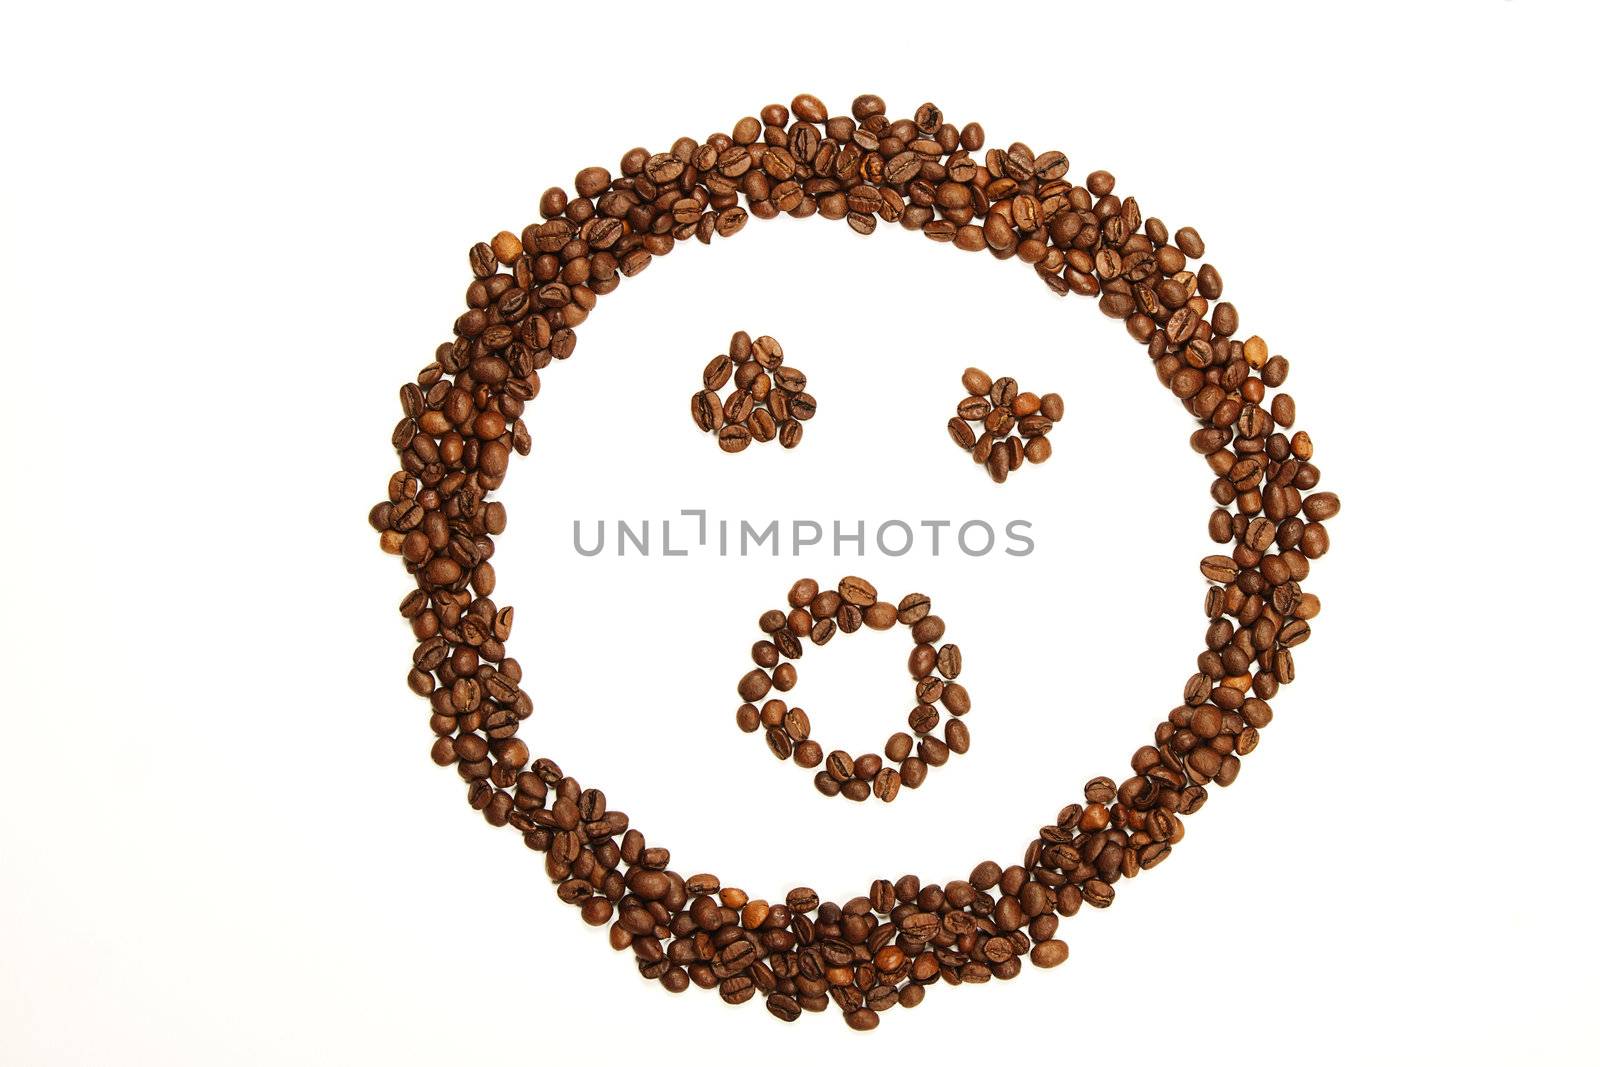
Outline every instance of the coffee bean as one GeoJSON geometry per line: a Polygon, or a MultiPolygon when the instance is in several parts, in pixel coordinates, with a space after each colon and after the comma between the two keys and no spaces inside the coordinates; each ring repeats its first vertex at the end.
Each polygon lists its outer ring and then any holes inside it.
{"type": "Polygon", "coordinates": [[[915,789],[920,787],[926,779],[927,773],[927,765],[919,756],[910,756],[901,762],[900,771],[902,778],[902,785],[906,788],[915,789]]]}
{"type": "Polygon", "coordinates": [[[992,480],[998,484],[1002,484],[1006,481],[1010,471],[1008,449],[996,448],[989,453],[986,466],[992,480]]]}
{"type": "Polygon", "coordinates": [[[723,452],[736,453],[745,450],[751,442],[752,437],[751,432],[742,425],[734,425],[730,424],[722,427],[718,432],[718,443],[723,452]]]}
{"type": "Polygon", "coordinates": [[[885,754],[889,760],[898,763],[904,760],[909,754],[912,748],[913,742],[910,735],[902,732],[897,732],[890,737],[885,746],[885,754]]]}
{"type": "Polygon", "coordinates": [[[864,1007],[846,1013],[845,1020],[848,1026],[854,1031],[870,1031],[877,1027],[879,1020],[877,1012],[864,1007]]]}
{"type": "Polygon", "coordinates": [[[747,388],[741,388],[731,393],[723,402],[724,418],[728,423],[741,424],[747,420],[754,409],[755,401],[753,394],[747,388]]]}
{"type": "Polygon", "coordinates": [[[1313,494],[1305,498],[1302,506],[1308,520],[1312,522],[1322,522],[1337,515],[1340,508],[1340,501],[1336,494],[1328,492],[1322,492],[1313,494]]]}
{"type": "Polygon", "coordinates": [[[707,391],[714,391],[720,389],[730,380],[733,374],[734,365],[730,359],[724,355],[715,356],[707,365],[703,373],[703,383],[707,391]]]}
{"type": "Polygon", "coordinates": [[[810,723],[809,718],[802,708],[791,708],[786,713],[783,720],[785,729],[791,738],[797,742],[806,740],[810,733],[810,723]]]}
{"type": "Polygon", "coordinates": [[[864,579],[853,576],[847,576],[840,581],[838,588],[839,593],[847,603],[861,607],[871,606],[877,599],[877,591],[871,584],[864,579]]]}
{"type": "Polygon", "coordinates": [[[754,701],[762,698],[770,691],[771,683],[770,675],[758,668],[749,672],[741,679],[737,688],[740,696],[747,701],[754,701]]]}
{"type": "Polygon", "coordinates": [[[804,392],[807,382],[806,374],[791,366],[779,366],[772,373],[773,382],[782,390],[790,394],[804,392]]]}
{"type": "Polygon", "coordinates": [[[964,398],[957,406],[957,416],[961,419],[971,422],[982,421],[993,412],[990,402],[986,398],[978,396],[964,398]]]}
{"type": "Polygon", "coordinates": [[[1040,942],[1033,947],[1030,953],[1030,960],[1036,966],[1043,968],[1052,968],[1066,961],[1068,957],[1068,947],[1066,943],[1052,938],[1040,942]]]}
{"type": "Polygon", "coordinates": [[[974,445],[976,438],[969,425],[959,417],[955,417],[948,421],[947,427],[950,437],[957,445],[965,450],[970,450],[974,445]]]}
{"type": "Polygon", "coordinates": [[[878,601],[866,609],[863,614],[864,621],[869,628],[877,630],[889,630],[896,624],[898,615],[896,607],[885,602],[878,601]]]}
{"type": "Polygon", "coordinates": [[[930,598],[920,593],[912,593],[904,597],[898,604],[898,619],[902,624],[911,625],[916,623],[927,616],[931,607],[930,598]]]}
{"type": "Polygon", "coordinates": [[[780,343],[774,337],[763,335],[755,339],[752,346],[752,357],[757,364],[769,370],[777,368],[782,365],[784,358],[783,350],[780,343]]]}

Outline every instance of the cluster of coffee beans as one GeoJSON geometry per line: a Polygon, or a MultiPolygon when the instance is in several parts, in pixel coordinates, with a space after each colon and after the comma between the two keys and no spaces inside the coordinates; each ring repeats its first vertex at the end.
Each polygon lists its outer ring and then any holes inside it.
{"type": "Polygon", "coordinates": [[[831,114],[818,98],[804,94],[702,139],[682,137],[666,151],[628,150],[616,174],[598,165],[578,172],[574,192],[552,188],[539,199],[540,220],[472,247],[465,309],[431,362],[400,390],[402,417],[391,437],[400,465],[368,517],[383,549],[401,558],[416,587],[399,604],[416,640],[407,684],[429,702],[434,759],[461,775],[468,804],[540,854],[556,894],[631,956],[641,975],[676,993],[696,984],[735,1004],[758,998],[781,1021],[836,1005],[852,1029],[872,1029],[885,1009],[920,1005],[929,987],[1014,979],[1025,963],[1051,968],[1068,959],[1059,920],[1112,904],[1120,885],[1165,861],[1214,786],[1231,786],[1275,712],[1269,703],[1295,678],[1293,650],[1308,639],[1320,601],[1302,588],[1312,562],[1328,551],[1338,496],[1321,490],[1310,437],[1295,426],[1295,401],[1280,391],[1290,366],[1259,338],[1239,341],[1239,318],[1197,232],[1148,218],[1105,170],[1071,182],[1065,155],[1017,144],[986,149],[982,127],[949,123],[932,103],[894,120],[879,96],[858,96],[848,114],[831,114]],[[584,786],[549,757],[534,757],[517,732],[534,710],[520,663],[507,652],[513,609],[495,603],[494,538],[506,529],[506,509],[489,495],[503,484],[510,455],[529,452],[525,407],[540,391],[540,371],[575,353],[575,332],[600,299],[690,238],[706,242],[779,214],[845,220],[858,233],[873,233],[880,219],[961,250],[1021,261],[1054,293],[1090,296],[1142,346],[1156,379],[1197,423],[1190,441],[1212,472],[1210,537],[1228,549],[1205,558],[1204,646],[1170,708],[1119,776],[1090,779],[1081,796],[1019,835],[1013,863],[983,860],[964,877],[862,879],[863,894],[835,903],[804,887],[764,900],[706,873],[685,875],[600,789],[584,786]]]}
{"type": "Polygon", "coordinates": [[[915,790],[925,781],[930,768],[944,765],[952,754],[964,754],[970,747],[970,730],[961,718],[971,709],[971,698],[957,678],[962,666],[961,648],[953,643],[942,643],[946,624],[932,613],[928,596],[913,592],[894,604],[879,599],[875,586],[858,576],[846,576],[835,589],[823,590],[813,578],[800,579],[788,592],[788,610],[772,609],[762,614],[758,622],[766,637],[753,645],[751,654],[756,666],[739,680],[736,722],[748,734],[764,728],[768,749],[781,761],[791,758],[804,769],[819,768],[813,783],[821,794],[862,801],[873,795],[886,803],[895,800],[902,786],[915,790]],[[811,736],[811,721],[805,710],[774,697],[757,706],[773,690],[786,693],[798,682],[794,661],[802,656],[804,639],[824,646],[838,633],[850,634],[864,627],[886,631],[898,624],[909,627],[915,644],[908,660],[917,701],[907,720],[912,733],[900,731],[888,737],[883,754],[869,753],[853,757],[844,750],[825,751],[811,736]],[[940,703],[954,717],[945,722],[943,741],[932,735],[940,721],[940,703]]]}
{"type": "Polygon", "coordinates": [[[957,445],[970,453],[978,464],[983,465],[996,483],[1003,483],[1025,462],[1044,463],[1053,453],[1047,435],[1064,414],[1064,402],[1058,393],[1048,393],[1043,396],[1019,391],[1017,382],[1011,377],[992,378],[981,369],[968,367],[961,379],[968,395],[958,403],[956,414],[947,424],[948,432],[957,445]],[[976,433],[968,423],[981,424],[981,433],[976,433]]]}
{"type": "Polygon", "coordinates": [[[801,440],[804,422],[815,416],[816,400],[806,390],[807,376],[795,367],[785,365],[783,349],[776,339],[764,335],[752,340],[744,330],[732,335],[727,353],[716,356],[704,367],[702,389],[691,397],[691,416],[703,432],[716,432],[720,449],[730,453],[742,452],[752,441],[763,443],[777,439],[784,448],[795,448],[801,440]],[[717,394],[731,379],[735,387],[724,399],[717,394]]]}

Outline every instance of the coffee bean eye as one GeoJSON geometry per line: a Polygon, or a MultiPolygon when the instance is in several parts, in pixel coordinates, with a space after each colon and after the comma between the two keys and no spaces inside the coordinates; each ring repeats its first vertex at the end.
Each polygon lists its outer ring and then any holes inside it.
{"type": "Polygon", "coordinates": [[[803,392],[807,380],[804,373],[785,363],[781,343],[768,335],[753,340],[742,330],[733,335],[728,353],[714,356],[704,369],[702,379],[703,389],[691,398],[691,417],[700,431],[717,434],[719,448],[728,453],[742,452],[751,444],[777,440],[786,450],[798,446],[804,430],[798,423],[814,416],[816,402],[803,392]],[[735,388],[722,398],[717,391],[732,381],[735,388]]]}
{"type": "MultiPolygon", "coordinates": [[[[538,219],[471,246],[464,310],[428,365],[399,391],[402,417],[390,436],[400,464],[368,518],[384,551],[401,557],[416,587],[399,604],[417,642],[406,684],[429,702],[433,759],[466,781],[468,804],[494,826],[512,826],[543,861],[558,896],[669,991],[713,987],[731,1005],[757,998],[783,1022],[836,1004],[850,1028],[872,1030],[885,1009],[920,1005],[930,985],[980,983],[1066,962],[1058,920],[1113,903],[1119,885],[1164,862],[1213,787],[1231,786],[1274,714],[1269,702],[1295,678],[1293,650],[1308,639],[1321,602],[1302,588],[1341,504],[1321,483],[1294,398],[1280,391],[1290,367],[1259,335],[1240,340],[1240,318],[1193,227],[1170,230],[1099,169],[1074,182],[1062,152],[989,147],[977,122],[958,127],[930,102],[895,120],[879,96],[858,96],[845,116],[808,93],[736,120],[729,133],[624,153],[616,170],[592,165],[538,198],[538,219]],[[516,736],[535,708],[518,661],[508,654],[513,609],[495,604],[494,538],[506,529],[505,506],[490,497],[533,444],[526,417],[546,371],[576,353],[576,331],[603,298],[687,239],[709,244],[779,214],[841,221],[862,235],[888,222],[959,250],[1019,261],[1053,294],[1091,297],[1138,342],[1158,381],[1193,419],[1188,442],[1212,473],[1207,533],[1219,550],[1200,559],[1206,629],[1196,667],[1150,741],[1133,752],[1130,777],[1091,779],[1077,801],[1040,822],[1014,864],[980,861],[967,878],[923,885],[917,876],[877,880],[841,905],[803,887],[763,900],[706,873],[683,876],[624,814],[516,736]]],[[[970,745],[961,656],[924,594],[911,593],[892,605],[865,579],[849,575],[830,589],[804,578],[790,589],[787,606],[763,614],[750,669],[738,682],[737,726],[809,770],[823,795],[891,801],[970,745]],[[914,709],[877,754],[823,749],[807,711],[788,702],[805,642],[822,647],[840,633],[908,627],[914,709]]],[[[704,368],[690,416],[729,453],[772,440],[793,449],[817,402],[775,338],[739,332],[704,368]]],[[[997,481],[1052,456],[1048,436],[1066,414],[1061,394],[1024,392],[1015,380],[969,367],[947,431],[997,481]]]]}

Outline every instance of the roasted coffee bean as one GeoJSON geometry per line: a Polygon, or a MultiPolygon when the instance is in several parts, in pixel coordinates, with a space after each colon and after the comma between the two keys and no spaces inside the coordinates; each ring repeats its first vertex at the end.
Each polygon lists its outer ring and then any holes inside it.
{"type": "Polygon", "coordinates": [[[931,601],[925,594],[913,593],[904,597],[898,604],[898,620],[904,625],[913,625],[927,616],[931,607],[931,601]]]}
{"type": "Polygon", "coordinates": [[[718,432],[718,443],[723,452],[736,453],[745,450],[752,440],[752,434],[745,426],[729,424],[722,427],[718,432]]]}
{"type": "Polygon", "coordinates": [[[793,393],[788,402],[788,408],[791,418],[803,421],[807,421],[814,417],[816,410],[816,402],[809,392],[802,391],[793,393]]]}
{"type": "Polygon", "coordinates": [[[747,733],[754,732],[760,725],[758,709],[751,703],[740,704],[736,717],[737,724],[742,731],[747,733]]]}
{"type": "Polygon", "coordinates": [[[725,421],[732,424],[741,424],[746,421],[754,409],[755,401],[753,394],[746,388],[740,388],[731,393],[723,402],[723,409],[725,421]]]}
{"type": "Polygon", "coordinates": [[[960,419],[972,422],[981,421],[991,414],[992,408],[988,399],[980,396],[972,396],[964,399],[957,405],[957,415],[960,419]]]}
{"type": "Polygon", "coordinates": [[[871,584],[864,579],[853,576],[848,576],[840,581],[838,588],[839,593],[847,603],[861,607],[871,606],[877,599],[877,591],[871,584]]]}
{"type": "Polygon", "coordinates": [[[1004,484],[1010,472],[1009,457],[1009,449],[996,447],[990,452],[985,465],[992,480],[998,484],[1004,484]]]}
{"type": "Polygon", "coordinates": [[[902,732],[898,732],[890,737],[885,746],[885,754],[889,760],[898,763],[904,760],[911,751],[913,743],[911,736],[902,732]]]}
{"type": "Polygon", "coordinates": [[[770,689],[771,683],[770,675],[758,668],[747,673],[741,680],[737,688],[740,696],[747,701],[754,701],[763,698],[770,689]]]}
{"type": "Polygon", "coordinates": [[[775,338],[764,335],[755,339],[752,345],[752,357],[757,364],[764,368],[771,370],[783,365],[784,355],[781,345],[775,338]]]}
{"type": "Polygon", "coordinates": [[[733,374],[734,364],[725,354],[714,357],[707,365],[703,373],[703,383],[706,390],[713,391],[720,389],[730,380],[733,374]]]}
{"type": "Polygon", "coordinates": [[[754,410],[748,420],[748,427],[752,441],[765,442],[773,440],[777,435],[777,426],[770,412],[765,409],[754,410]]]}
{"type": "Polygon", "coordinates": [[[792,753],[793,749],[792,740],[785,731],[774,726],[766,731],[767,746],[774,756],[781,760],[787,760],[792,753]]]}
{"type": "Polygon", "coordinates": [[[947,427],[950,436],[955,443],[964,450],[970,450],[974,445],[976,438],[970,426],[961,417],[955,417],[950,420],[947,427]]]}
{"type": "Polygon", "coordinates": [[[901,762],[900,770],[903,786],[912,789],[916,789],[925,781],[927,772],[927,765],[920,757],[910,756],[901,762]]]}
{"type": "Polygon", "coordinates": [[[779,388],[788,393],[798,393],[804,391],[807,383],[807,376],[798,369],[791,366],[779,366],[772,372],[772,380],[779,388]]]}
{"type": "Polygon", "coordinates": [[[721,402],[711,390],[695,393],[691,401],[691,413],[697,426],[703,431],[708,432],[722,428],[724,421],[724,410],[721,402]]]}

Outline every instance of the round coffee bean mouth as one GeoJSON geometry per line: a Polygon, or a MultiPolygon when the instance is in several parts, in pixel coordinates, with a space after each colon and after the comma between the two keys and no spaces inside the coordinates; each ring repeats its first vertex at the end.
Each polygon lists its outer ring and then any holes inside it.
{"type": "Polygon", "coordinates": [[[1071,182],[1067,156],[1018,143],[989,149],[979,124],[954,125],[930,102],[895,120],[880,97],[863,95],[841,116],[805,93],[735,121],[730,132],[624,153],[616,175],[600,165],[578,171],[572,191],[552,187],[539,198],[540,220],[471,247],[465,309],[431,362],[399,390],[402,416],[391,437],[401,466],[368,516],[384,551],[401,557],[416,587],[399,604],[416,640],[407,685],[429,701],[433,759],[462,777],[468,802],[492,826],[511,826],[542,859],[555,893],[667,990],[716,989],[728,1004],[760,998],[780,1021],[837,1006],[852,1029],[871,1030],[887,1008],[919,1006],[930,987],[1013,979],[1025,963],[1054,968],[1069,957],[1059,920],[1113,903],[1119,885],[1166,861],[1214,786],[1231,786],[1275,713],[1269,703],[1295,678],[1293,650],[1308,639],[1321,602],[1301,585],[1330,544],[1327,526],[1341,502],[1320,486],[1310,435],[1295,427],[1296,401],[1281,390],[1290,366],[1257,335],[1240,342],[1239,317],[1195,229],[1170,230],[1099,169],[1071,182]],[[1074,800],[1029,832],[1011,864],[984,859],[965,877],[925,882],[915,874],[869,881],[862,895],[832,903],[805,886],[765,900],[707,873],[685,874],[603,793],[529,750],[518,729],[534,712],[521,664],[508,653],[514,610],[495,601],[494,539],[506,530],[506,508],[490,495],[504,483],[511,456],[531,451],[526,406],[541,393],[541,372],[575,354],[576,332],[601,298],[690,238],[708,244],[777,214],[845,221],[855,233],[872,234],[881,220],[956,249],[1025,263],[1052,294],[1089,296],[1144,349],[1156,378],[1196,422],[1189,442],[1212,474],[1209,536],[1222,550],[1202,559],[1204,646],[1149,742],[1134,750],[1125,776],[1092,778],[1074,800]]]}
{"type": "Polygon", "coordinates": [[[793,759],[802,769],[818,769],[813,781],[818,793],[860,802],[873,796],[886,803],[896,799],[902,788],[919,789],[930,771],[970,748],[970,730],[962,718],[972,709],[970,694],[957,679],[963,666],[959,645],[945,641],[945,621],[931,613],[931,599],[920,593],[908,594],[895,604],[879,599],[876,588],[862,577],[845,576],[834,589],[823,590],[813,578],[800,579],[789,589],[787,611],[777,607],[761,614],[758,625],[766,636],[751,647],[755,666],[741,678],[736,688],[742,701],[735,714],[737,726],[748,734],[763,730],[768,749],[779,760],[793,759]],[[811,736],[812,722],[807,711],[768,694],[791,692],[798,680],[795,662],[803,656],[805,641],[822,647],[838,636],[863,629],[890,630],[899,625],[909,629],[915,644],[906,663],[913,682],[915,705],[906,719],[910,732],[897,731],[886,740],[883,752],[853,756],[840,748],[828,752],[811,736]],[[933,735],[941,720],[940,706],[951,716],[944,724],[942,738],[933,735]]]}

